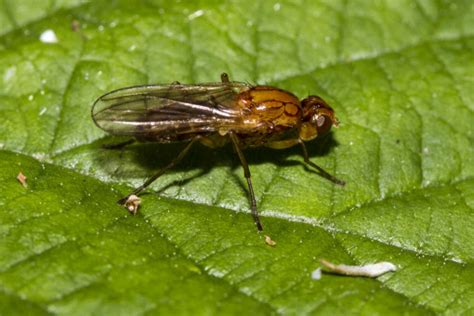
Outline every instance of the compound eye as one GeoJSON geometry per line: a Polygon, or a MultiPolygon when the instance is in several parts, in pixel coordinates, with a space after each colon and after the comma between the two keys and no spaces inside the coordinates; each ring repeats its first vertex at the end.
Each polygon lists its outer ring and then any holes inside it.
{"type": "Polygon", "coordinates": [[[319,128],[323,126],[326,120],[326,117],[322,115],[320,117],[319,115],[316,119],[316,123],[318,127],[319,128]]]}
{"type": "Polygon", "coordinates": [[[333,122],[332,122],[331,118],[325,115],[320,115],[316,117],[316,125],[318,132],[318,134],[323,134],[329,131],[331,127],[333,122]]]}

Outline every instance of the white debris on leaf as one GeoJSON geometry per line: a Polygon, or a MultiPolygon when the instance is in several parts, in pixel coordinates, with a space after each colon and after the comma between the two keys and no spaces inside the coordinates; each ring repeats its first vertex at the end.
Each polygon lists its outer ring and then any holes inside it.
{"type": "Polygon", "coordinates": [[[337,265],[321,258],[320,262],[328,269],[333,273],[350,276],[376,277],[380,276],[388,272],[392,272],[397,270],[397,267],[393,263],[389,262],[382,262],[364,265],[362,266],[353,266],[341,264],[337,265]]]}
{"type": "Polygon", "coordinates": [[[276,246],[276,242],[272,240],[270,236],[266,235],[265,236],[265,241],[267,245],[272,246],[276,246]]]}
{"type": "Polygon", "coordinates": [[[50,29],[46,30],[40,35],[40,41],[44,43],[58,43],[58,39],[54,31],[50,29]]]}
{"type": "Polygon", "coordinates": [[[311,277],[314,280],[320,280],[322,275],[321,268],[318,268],[312,272],[311,277]]]}

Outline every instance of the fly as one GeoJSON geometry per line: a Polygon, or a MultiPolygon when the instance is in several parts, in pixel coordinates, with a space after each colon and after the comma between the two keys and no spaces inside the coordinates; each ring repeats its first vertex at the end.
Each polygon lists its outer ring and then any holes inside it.
{"type": "Polygon", "coordinates": [[[246,147],[264,146],[276,149],[284,149],[300,144],[305,163],[318,171],[320,175],[341,186],[346,183],[336,178],[309,160],[305,143],[329,131],[332,125],[339,126],[334,111],[323,99],[317,96],[309,96],[301,101],[290,92],[272,86],[254,86],[246,83],[230,81],[227,74],[223,72],[220,83],[188,84],[178,83],[127,87],[110,92],[97,99],[92,108],[92,117],[96,125],[112,135],[124,135],[135,138],[123,144],[128,144],[134,141],[163,143],[178,142],[187,142],[181,152],[166,166],[150,177],[139,187],[118,202],[124,205],[130,196],[139,194],[158,178],[181,161],[189,151],[193,144],[199,142],[211,148],[219,147],[229,142],[233,145],[241,163],[247,183],[251,212],[258,230],[263,230],[258,214],[255,196],[252,184],[250,170],[242,150],[246,147]]]}

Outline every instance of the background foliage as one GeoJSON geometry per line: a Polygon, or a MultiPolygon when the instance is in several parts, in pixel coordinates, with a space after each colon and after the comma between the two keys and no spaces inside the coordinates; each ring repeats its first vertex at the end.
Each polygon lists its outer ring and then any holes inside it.
{"type": "Polygon", "coordinates": [[[256,314],[472,314],[474,303],[474,140],[474,7],[471,1],[341,1],[212,1],[179,2],[163,1],[23,1],[2,0],[0,11],[0,314],[234,314],[248,312],[256,314]],[[245,184],[237,158],[229,147],[213,151],[197,146],[183,164],[155,183],[151,194],[144,195],[140,215],[130,216],[114,202],[173,157],[181,146],[134,145],[122,152],[102,150],[101,144],[116,142],[92,124],[89,107],[98,96],[111,89],[135,84],[216,81],[224,70],[235,80],[271,84],[287,89],[304,98],[308,93],[322,95],[335,109],[342,124],[330,136],[309,145],[312,160],[348,182],[344,188],[336,187],[303,167],[299,150],[273,151],[258,148],[247,152],[265,230],[278,244],[274,249],[264,244],[249,215],[245,184]],[[391,260],[400,270],[373,280],[326,275],[318,282],[309,278],[320,258],[356,264],[391,260]],[[38,39],[48,28],[55,32],[59,43],[47,44],[38,39]],[[26,190],[15,178],[20,170],[29,178],[26,190]]]}

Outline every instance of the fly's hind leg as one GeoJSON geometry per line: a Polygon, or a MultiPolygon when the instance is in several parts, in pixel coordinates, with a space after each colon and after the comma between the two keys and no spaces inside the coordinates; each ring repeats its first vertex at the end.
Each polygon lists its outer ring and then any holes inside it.
{"type": "Polygon", "coordinates": [[[147,179],[144,183],[129,194],[123,198],[117,201],[120,205],[125,205],[128,200],[130,196],[139,194],[162,175],[175,166],[184,158],[191,148],[194,143],[200,139],[200,136],[196,136],[188,143],[178,155],[177,157],[172,160],[169,164],[147,179]]]}
{"type": "Polygon", "coordinates": [[[251,206],[251,212],[258,230],[258,231],[262,231],[263,229],[258,215],[256,201],[251,180],[251,176],[249,168],[246,160],[240,147],[239,140],[235,134],[231,132],[229,134],[232,141],[235,149],[238,155],[244,170],[244,175],[247,181],[249,192],[249,198],[251,206]]]}

